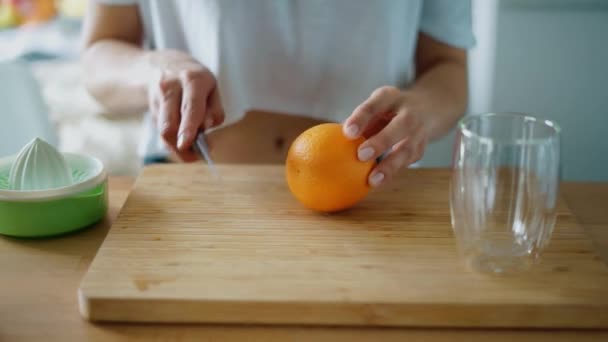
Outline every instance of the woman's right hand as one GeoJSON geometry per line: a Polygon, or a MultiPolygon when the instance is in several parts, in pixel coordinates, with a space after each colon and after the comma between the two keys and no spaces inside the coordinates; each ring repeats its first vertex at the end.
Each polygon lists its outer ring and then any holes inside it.
{"type": "Polygon", "coordinates": [[[162,138],[168,147],[182,160],[186,162],[196,161],[198,158],[191,148],[198,132],[221,124],[224,120],[224,112],[216,80],[213,74],[205,67],[184,52],[170,50],[172,51],[150,51],[146,57],[154,72],[148,83],[148,92],[149,108],[162,138]]]}

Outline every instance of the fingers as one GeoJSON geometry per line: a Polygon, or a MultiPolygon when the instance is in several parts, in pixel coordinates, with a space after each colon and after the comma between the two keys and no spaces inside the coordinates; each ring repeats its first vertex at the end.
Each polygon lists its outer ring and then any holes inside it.
{"type": "Polygon", "coordinates": [[[217,84],[212,91],[208,101],[208,105],[210,117],[205,119],[204,127],[207,129],[221,124],[224,122],[225,116],[220,94],[217,84]]]}
{"type": "Polygon", "coordinates": [[[343,125],[344,133],[348,138],[355,138],[360,137],[376,116],[389,116],[389,119],[397,106],[401,100],[401,91],[397,88],[388,86],[376,89],[367,100],[357,107],[343,125]]]}
{"type": "Polygon", "coordinates": [[[401,109],[395,117],[379,132],[360,145],[358,151],[358,158],[362,161],[367,161],[378,157],[388,150],[396,144],[407,137],[411,137],[419,133],[418,131],[421,130],[421,124],[410,115],[407,111],[407,109],[401,109]]]}
{"type": "Polygon", "coordinates": [[[387,182],[395,176],[398,171],[421,159],[423,155],[426,144],[426,141],[422,138],[414,142],[410,139],[406,138],[393,146],[390,153],[375,168],[369,175],[368,182],[371,186],[376,187],[387,182]]]}
{"type": "Polygon", "coordinates": [[[159,82],[159,89],[156,94],[156,98],[151,101],[153,105],[157,103],[158,110],[157,117],[157,127],[159,128],[160,134],[166,145],[184,161],[188,162],[195,161],[198,157],[191,151],[180,151],[177,147],[178,131],[180,126],[181,108],[181,102],[183,89],[179,80],[174,78],[168,78],[159,82]]]}
{"type": "Polygon", "coordinates": [[[207,115],[207,99],[210,88],[215,86],[214,83],[210,83],[203,72],[198,70],[186,70],[180,74],[180,80],[182,89],[181,108],[181,119],[178,136],[178,142],[177,146],[180,152],[187,151],[192,144],[207,115]]]}
{"type": "Polygon", "coordinates": [[[168,147],[178,155],[183,161],[193,161],[198,159],[197,155],[192,151],[191,147],[200,129],[209,128],[222,123],[224,119],[224,112],[215,78],[206,68],[200,67],[181,71],[178,76],[174,75],[162,75],[151,85],[149,104],[150,110],[156,118],[156,122],[162,138],[168,147]]]}
{"type": "Polygon", "coordinates": [[[157,103],[158,112],[157,115],[157,126],[163,139],[167,145],[174,149],[176,145],[177,133],[179,125],[181,94],[181,86],[178,80],[172,79],[160,80],[156,98],[150,102],[157,103]]]}
{"type": "Polygon", "coordinates": [[[398,88],[388,86],[376,89],[367,100],[358,107],[344,123],[343,127],[344,135],[352,139],[361,136],[367,138],[357,149],[358,160],[365,161],[376,159],[388,151],[391,151],[376,167],[369,176],[368,183],[373,186],[377,186],[392,178],[397,171],[420,159],[426,146],[429,117],[414,109],[420,108],[418,99],[406,91],[401,92],[398,88]]]}
{"type": "Polygon", "coordinates": [[[404,141],[395,146],[396,148],[389,153],[387,157],[383,159],[381,163],[373,169],[369,176],[368,182],[371,186],[376,187],[389,180],[396,171],[405,166],[409,157],[409,152],[407,148],[409,146],[406,141],[404,141]]]}

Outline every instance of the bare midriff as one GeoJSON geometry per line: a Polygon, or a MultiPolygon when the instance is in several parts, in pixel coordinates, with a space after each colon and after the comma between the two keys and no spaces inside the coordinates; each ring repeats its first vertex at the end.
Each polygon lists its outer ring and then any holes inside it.
{"type": "Polygon", "coordinates": [[[243,119],[235,123],[216,130],[208,134],[207,139],[210,149],[211,156],[215,163],[229,164],[238,163],[261,164],[280,164],[285,162],[287,152],[293,140],[303,131],[315,125],[326,122],[304,116],[288,115],[255,110],[247,112],[243,119]]]}

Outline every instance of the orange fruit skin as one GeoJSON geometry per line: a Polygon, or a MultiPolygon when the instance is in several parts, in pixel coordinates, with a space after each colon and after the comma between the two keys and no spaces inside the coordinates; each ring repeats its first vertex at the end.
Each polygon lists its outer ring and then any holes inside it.
{"type": "Polygon", "coordinates": [[[368,177],[375,164],[374,160],[366,162],[358,161],[357,152],[359,146],[365,139],[361,137],[353,140],[343,136],[342,125],[335,123],[326,123],[309,128],[296,138],[290,147],[286,161],[286,179],[290,190],[297,200],[310,209],[322,212],[334,212],[350,208],[363,199],[369,193],[368,177]]]}

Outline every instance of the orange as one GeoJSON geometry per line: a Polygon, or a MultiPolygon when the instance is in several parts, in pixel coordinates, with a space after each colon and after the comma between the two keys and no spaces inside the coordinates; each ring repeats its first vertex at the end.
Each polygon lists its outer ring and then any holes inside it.
{"type": "Polygon", "coordinates": [[[341,124],[329,123],[315,126],[305,131],[296,138],[290,147],[286,161],[286,177],[289,188],[292,193],[305,207],[322,212],[334,212],[349,208],[353,206],[367,195],[369,191],[367,179],[375,163],[374,161],[364,162],[358,161],[357,152],[359,145],[366,139],[362,138],[352,140],[344,136],[341,124]]]}

